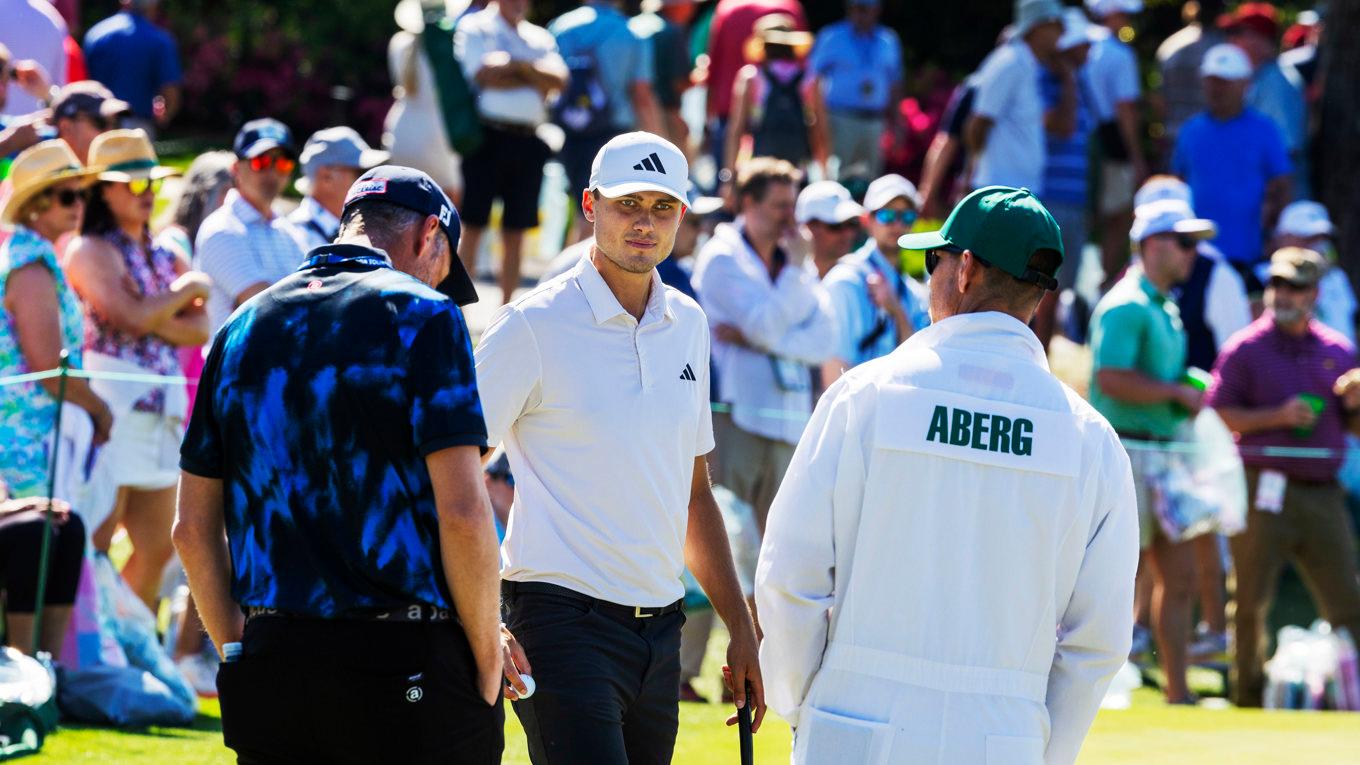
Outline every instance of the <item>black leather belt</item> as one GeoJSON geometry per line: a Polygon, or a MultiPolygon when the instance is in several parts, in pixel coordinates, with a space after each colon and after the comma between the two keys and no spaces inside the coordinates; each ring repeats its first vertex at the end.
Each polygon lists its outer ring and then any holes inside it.
{"type": "Polygon", "coordinates": [[[520,123],[513,123],[481,118],[481,123],[486,127],[499,131],[524,136],[536,136],[537,130],[535,125],[520,123]]]}
{"type": "Polygon", "coordinates": [[[667,605],[656,607],[626,606],[603,600],[554,584],[539,582],[521,582],[502,580],[501,591],[504,599],[511,600],[520,595],[527,594],[545,594],[572,599],[590,604],[594,609],[624,618],[651,618],[681,611],[682,599],[667,605]]]}
{"type": "MultiPolygon", "coordinates": [[[[357,609],[348,611],[336,618],[345,620],[398,623],[432,623],[454,621],[456,617],[451,610],[423,604],[413,604],[403,607],[388,609],[357,609]]],[[[305,614],[300,614],[279,609],[253,606],[244,608],[247,621],[257,618],[270,617],[306,619],[324,618],[305,614]]]]}

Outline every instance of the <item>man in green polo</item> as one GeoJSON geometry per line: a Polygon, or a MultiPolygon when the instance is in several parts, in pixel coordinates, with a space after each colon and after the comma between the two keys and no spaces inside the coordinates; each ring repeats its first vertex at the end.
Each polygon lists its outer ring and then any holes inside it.
{"type": "Polygon", "coordinates": [[[1129,237],[1137,246],[1138,260],[1097,305],[1090,324],[1094,360],[1090,391],[1090,403],[1107,418],[1125,443],[1131,461],[1138,506],[1142,559],[1152,580],[1152,626],[1166,676],[1165,695],[1170,703],[1193,703],[1186,684],[1186,658],[1195,581],[1195,558],[1191,544],[1168,539],[1160,530],[1153,508],[1156,497],[1165,495],[1167,475],[1179,454],[1162,446],[1176,435],[1179,425],[1200,410],[1205,392],[1185,382],[1186,336],[1176,304],[1169,293],[1173,286],[1186,280],[1194,266],[1198,241],[1215,235],[1213,222],[1195,218],[1189,207],[1179,200],[1163,200],[1138,207],[1129,237]]]}
{"type": "Polygon", "coordinates": [[[1131,633],[1138,526],[1128,459],[1109,423],[1050,373],[1043,347],[1027,325],[1046,290],[1054,290],[1063,247],[1058,225],[1028,190],[986,186],[962,200],[939,231],[902,237],[900,247],[926,250],[932,322],[887,355],[856,366],[827,389],[804,433],[770,513],[757,571],[756,599],[764,633],[761,658],[769,704],[797,728],[793,762],[869,761],[1074,762],[1110,679],[1126,659],[1131,633]]]}

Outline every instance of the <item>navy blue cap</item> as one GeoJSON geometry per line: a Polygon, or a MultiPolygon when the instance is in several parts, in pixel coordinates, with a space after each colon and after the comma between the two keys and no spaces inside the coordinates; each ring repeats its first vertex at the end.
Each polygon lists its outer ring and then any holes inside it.
{"type": "Polygon", "coordinates": [[[352,205],[366,200],[380,201],[406,208],[427,216],[432,215],[437,217],[449,241],[451,259],[449,276],[436,288],[461,306],[477,302],[478,296],[474,285],[457,254],[461,228],[459,215],[453,203],[431,177],[419,170],[397,165],[382,165],[366,171],[349,189],[343,206],[346,211],[352,205]]]}
{"type": "Polygon", "coordinates": [[[251,159],[275,148],[279,148],[295,158],[297,153],[290,130],[283,122],[269,118],[263,118],[247,122],[236,135],[233,148],[237,157],[243,159],[251,159]]]}

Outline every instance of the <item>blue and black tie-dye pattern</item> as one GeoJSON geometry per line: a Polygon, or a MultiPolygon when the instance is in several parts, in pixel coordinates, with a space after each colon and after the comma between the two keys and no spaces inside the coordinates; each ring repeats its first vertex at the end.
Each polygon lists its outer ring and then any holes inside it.
{"type": "Polygon", "coordinates": [[[353,245],[331,245],[314,250],[302,268],[243,305],[219,332],[208,358],[181,456],[181,467],[192,474],[224,480],[226,526],[233,567],[232,595],[240,605],[270,607],[307,615],[336,618],[362,610],[422,603],[447,608],[452,604],[441,566],[434,498],[424,456],[457,445],[487,445],[470,341],[462,316],[455,303],[391,266],[381,251],[353,245]]]}

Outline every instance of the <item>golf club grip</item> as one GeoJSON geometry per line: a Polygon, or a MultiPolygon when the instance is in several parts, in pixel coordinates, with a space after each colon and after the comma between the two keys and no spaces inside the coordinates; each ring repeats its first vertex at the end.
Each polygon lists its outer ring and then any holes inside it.
{"type": "Polygon", "coordinates": [[[751,687],[747,683],[746,692],[746,703],[738,712],[738,721],[741,761],[742,765],[753,765],[754,761],[752,733],[752,722],[751,705],[753,697],[751,687]]]}

